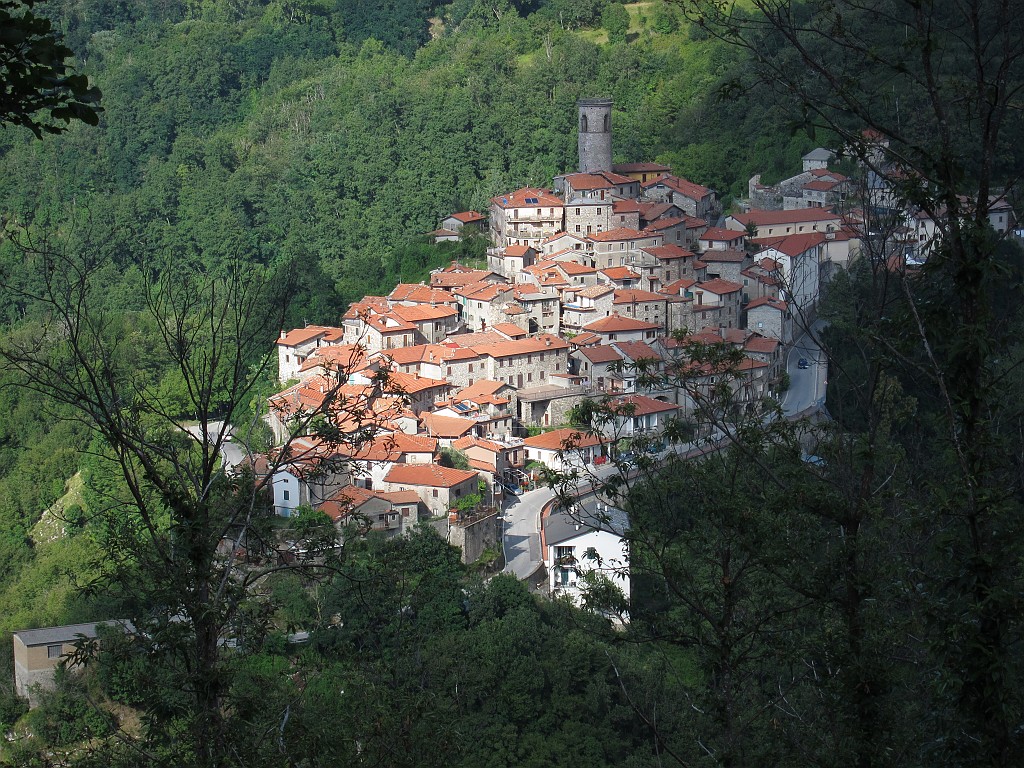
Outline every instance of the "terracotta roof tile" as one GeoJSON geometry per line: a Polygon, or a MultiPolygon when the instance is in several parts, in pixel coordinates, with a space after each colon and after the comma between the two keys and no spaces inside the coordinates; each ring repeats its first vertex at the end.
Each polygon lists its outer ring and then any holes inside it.
{"type": "Polygon", "coordinates": [[[412,485],[443,488],[450,488],[477,477],[478,473],[474,471],[456,469],[433,464],[426,465],[395,465],[384,478],[385,482],[404,485],[412,485]]]}
{"type": "Polygon", "coordinates": [[[524,439],[525,446],[540,449],[555,450],[572,449],[566,447],[570,445],[574,448],[580,448],[598,445],[602,442],[599,437],[581,432],[570,428],[563,428],[524,439]]]}

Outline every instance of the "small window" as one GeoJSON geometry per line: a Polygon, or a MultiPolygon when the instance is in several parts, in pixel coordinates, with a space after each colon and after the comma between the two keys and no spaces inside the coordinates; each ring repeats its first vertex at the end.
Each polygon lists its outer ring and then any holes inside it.
{"type": "Polygon", "coordinates": [[[433,489],[432,492],[432,497],[434,498],[438,498],[438,491],[437,489],[433,489]]]}
{"type": "Polygon", "coordinates": [[[56,644],[54,645],[47,645],[47,659],[59,659],[62,655],[62,644],[56,644]]]}
{"type": "Polygon", "coordinates": [[[284,490],[283,493],[283,499],[286,501],[290,499],[290,491],[288,490],[284,490]]]}

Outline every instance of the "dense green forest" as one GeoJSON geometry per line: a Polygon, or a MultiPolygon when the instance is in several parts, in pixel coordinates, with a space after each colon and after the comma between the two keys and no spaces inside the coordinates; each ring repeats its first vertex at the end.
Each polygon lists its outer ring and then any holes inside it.
{"type": "MultiPolygon", "coordinates": [[[[768,182],[794,172],[804,150],[875,123],[870,108],[897,115],[884,91],[912,70],[890,52],[930,55],[910,29],[866,13],[797,3],[790,22],[855,42],[796,53],[784,22],[762,26],[758,0],[735,7],[563,0],[364,3],[357,0],[51,1],[41,5],[103,96],[98,126],[74,123],[43,141],[10,124],[0,134],[0,313],[5,351],[38,338],[54,340],[54,351],[31,349],[33,365],[52,365],[49,379],[3,369],[0,397],[0,642],[12,629],[117,616],[154,618],[131,642],[111,632],[103,653],[32,712],[0,690],[0,725],[34,735],[5,745],[0,759],[18,765],[136,766],[493,765],[721,766],[1020,765],[1022,757],[1021,484],[1020,249],[996,240],[983,215],[954,226],[921,276],[890,271],[893,231],[865,238],[865,258],[833,282],[823,305],[832,422],[817,426],[711,406],[702,417],[735,414],[736,447],[700,462],[681,462],[608,490],[631,514],[632,616],[625,630],[559,601],[541,601],[509,577],[486,580],[430,529],[392,541],[353,537],[324,570],[284,568],[253,584],[224,579],[222,601],[193,593],[210,572],[208,521],[192,515],[236,504],[252,479],[225,480],[210,457],[201,457],[201,503],[175,469],[196,459],[194,449],[150,422],[195,417],[186,378],[212,336],[168,336],[164,321],[181,308],[158,301],[236,286],[226,305],[253,286],[255,322],[236,376],[256,381],[228,409],[246,414],[270,384],[258,365],[281,324],[335,323],[352,300],[424,278],[433,266],[479,255],[482,243],[430,245],[422,236],[454,209],[484,209],[490,196],[525,184],[543,185],[576,163],[575,101],[595,94],[614,98],[615,160],[656,160],[730,198],[758,171],[768,182]],[[84,404],[42,385],[98,370],[112,373],[108,396],[84,404]],[[845,77],[795,82],[802,57],[826,56],[845,77]],[[80,326],[52,314],[60,300],[88,302],[80,326]],[[81,293],[46,293],[80,267],[89,274],[81,293]],[[150,532],[114,513],[131,505],[155,513],[150,532]],[[64,355],[100,319],[84,360],[64,355]],[[220,629],[238,644],[222,651],[216,635],[200,638],[199,624],[220,629]],[[291,301],[275,319],[276,284],[288,284],[291,301]],[[87,354],[116,341],[114,360],[95,363],[87,354]],[[129,482],[148,446],[157,458],[129,482]],[[310,629],[308,644],[289,645],[287,634],[310,629]]],[[[1020,121],[977,118],[1021,82],[1019,35],[1008,35],[1008,64],[991,91],[954,76],[948,94],[921,81],[905,91],[893,138],[916,201],[956,211],[961,191],[981,177],[981,199],[1013,177],[1021,162],[1020,121]],[[929,99],[966,108],[929,135],[929,99]],[[976,168],[970,137],[983,131],[976,168]]],[[[295,536],[322,536],[323,520],[312,514],[296,521],[295,536]]],[[[593,604],[607,609],[616,597],[597,591],[593,604]]],[[[209,317],[200,302],[178,317],[209,317]]],[[[218,414],[216,391],[199,415],[218,414]]]]}

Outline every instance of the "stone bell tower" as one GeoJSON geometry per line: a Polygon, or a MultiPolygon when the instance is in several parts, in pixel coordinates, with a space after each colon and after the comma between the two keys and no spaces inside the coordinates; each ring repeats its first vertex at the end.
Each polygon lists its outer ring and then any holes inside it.
{"type": "Polygon", "coordinates": [[[612,164],[612,146],[611,113],[613,103],[611,99],[585,99],[578,102],[578,129],[579,172],[586,173],[602,170],[611,172],[612,164]]]}

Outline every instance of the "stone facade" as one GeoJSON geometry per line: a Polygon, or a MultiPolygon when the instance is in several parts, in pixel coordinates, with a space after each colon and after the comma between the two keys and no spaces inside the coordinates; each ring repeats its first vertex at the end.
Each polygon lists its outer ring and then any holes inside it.
{"type": "Polygon", "coordinates": [[[611,115],[613,102],[609,99],[585,99],[578,102],[578,139],[579,171],[583,173],[603,170],[612,171],[612,138],[611,115]]]}

